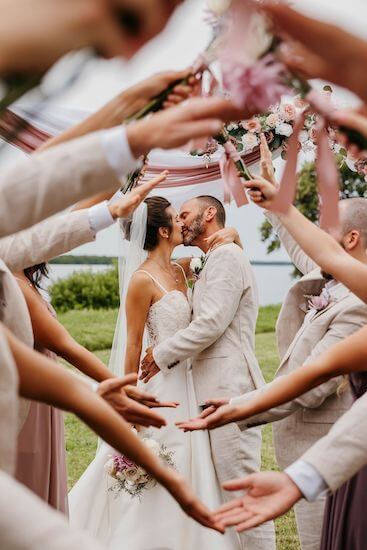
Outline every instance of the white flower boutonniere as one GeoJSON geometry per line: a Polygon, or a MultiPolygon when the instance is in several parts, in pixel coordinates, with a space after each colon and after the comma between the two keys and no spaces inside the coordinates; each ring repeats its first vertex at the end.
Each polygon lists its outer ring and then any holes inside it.
{"type": "Polygon", "coordinates": [[[188,284],[189,288],[193,288],[196,282],[199,278],[200,274],[204,267],[208,258],[208,255],[203,255],[200,257],[193,257],[190,262],[190,269],[193,275],[193,276],[188,282],[188,284]]]}

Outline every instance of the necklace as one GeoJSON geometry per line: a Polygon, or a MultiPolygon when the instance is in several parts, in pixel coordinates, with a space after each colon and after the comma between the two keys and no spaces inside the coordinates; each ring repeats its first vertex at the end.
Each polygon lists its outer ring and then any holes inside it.
{"type": "Polygon", "coordinates": [[[152,258],[150,258],[150,260],[157,264],[160,268],[164,270],[175,282],[177,284],[179,283],[179,279],[175,277],[169,269],[161,265],[159,262],[152,258]]]}

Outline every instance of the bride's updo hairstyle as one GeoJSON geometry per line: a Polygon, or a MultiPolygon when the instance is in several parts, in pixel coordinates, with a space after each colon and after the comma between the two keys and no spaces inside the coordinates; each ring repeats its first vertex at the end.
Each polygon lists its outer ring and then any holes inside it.
{"type": "MultiPolygon", "coordinates": [[[[146,235],[144,245],[144,250],[150,251],[155,249],[159,242],[159,228],[167,228],[170,234],[173,226],[171,215],[166,210],[172,205],[166,198],[156,196],[146,198],[144,201],[147,206],[147,222],[146,235]]],[[[122,222],[126,240],[130,240],[131,220],[122,222]]]]}

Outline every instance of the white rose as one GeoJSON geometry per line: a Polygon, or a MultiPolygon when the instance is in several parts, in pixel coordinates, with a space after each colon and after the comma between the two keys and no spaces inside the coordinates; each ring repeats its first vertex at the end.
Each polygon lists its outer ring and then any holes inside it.
{"type": "Polygon", "coordinates": [[[277,126],[276,125],[275,131],[277,134],[282,135],[288,137],[293,133],[293,128],[290,124],[286,123],[282,123],[277,126]]]}
{"type": "Polygon", "coordinates": [[[144,441],[147,446],[153,453],[158,454],[159,454],[160,450],[160,444],[156,441],[153,439],[146,439],[144,441]]]}
{"type": "Polygon", "coordinates": [[[249,132],[243,136],[242,141],[245,151],[246,152],[251,150],[257,146],[260,142],[258,137],[254,134],[249,132]]]}
{"type": "Polygon", "coordinates": [[[233,130],[237,128],[237,124],[236,124],[232,122],[231,122],[226,125],[226,126],[228,130],[229,131],[233,130]]]}
{"type": "Polygon", "coordinates": [[[305,143],[307,142],[309,138],[307,130],[303,130],[299,133],[299,137],[298,138],[300,143],[305,143]]]}
{"type": "Polygon", "coordinates": [[[220,16],[226,12],[229,7],[231,3],[231,0],[207,0],[207,5],[208,9],[212,11],[215,15],[220,16]]]}
{"type": "Polygon", "coordinates": [[[134,467],[130,467],[132,468],[125,469],[123,473],[124,477],[128,482],[132,483],[136,483],[140,476],[139,469],[140,468],[134,467]]]}
{"type": "Polygon", "coordinates": [[[191,259],[190,264],[190,269],[193,273],[197,273],[200,271],[202,267],[202,263],[200,258],[195,257],[191,259]]]}

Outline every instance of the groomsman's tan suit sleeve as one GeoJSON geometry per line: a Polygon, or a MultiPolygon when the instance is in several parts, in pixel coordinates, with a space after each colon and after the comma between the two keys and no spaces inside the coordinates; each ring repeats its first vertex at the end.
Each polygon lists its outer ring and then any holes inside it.
{"type": "Polygon", "coordinates": [[[353,405],[332,427],[327,435],[321,439],[308,450],[304,454],[301,459],[312,465],[320,474],[327,484],[330,489],[334,491],[361,469],[367,462],[367,392],[353,404],[353,405]]]}
{"type": "Polygon", "coordinates": [[[284,227],[281,222],[280,218],[276,214],[266,211],[265,214],[266,219],[271,223],[275,232],[278,236],[282,244],[286,250],[291,260],[299,271],[304,275],[318,268],[317,264],[307,255],[284,227]]]}
{"type": "Polygon", "coordinates": [[[16,272],[28,267],[47,261],[61,254],[68,252],[76,247],[95,239],[95,235],[90,226],[88,210],[82,210],[63,215],[59,215],[41,222],[35,225],[30,228],[4,238],[0,240],[0,256],[11,271],[16,272]]]}
{"type": "Polygon", "coordinates": [[[75,530],[67,523],[67,518],[47,505],[25,487],[3,472],[0,472],[0,548],[4,550],[78,550],[82,549],[89,550],[102,550],[107,549],[85,532],[75,530]]]}
{"type": "MultiPolygon", "coordinates": [[[[231,323],[238,308],[241,297],[244,291],[244,286],[241,271],[233,265],[234,259],[233,253],[224,247],[220,247],[212,252],[209,258],[210,263],[210,273],[207,277],[205,287],[201,289],[200,304],[200,314],[192,321],[188,327],[179,331],[172,337],[157,345],[152,352],[156,363],[163,372],[183,360],[197,355],[219,339],[231,323]],[[221,248],[220,254],[215,253],[221,248]]],[[[248,287],[251,284],[249,280],[248,287]]]]}
{"type": "MultiPolygon", "coordinates": [[[[21,163],[0,172],[0,236],[6,236],[26,228],[62,210],[81,199],[96,194],[100,191],[118,188],[119,182],[115,173],[108,163],[102,144],[101,132],[98,132],[58,145],[43,152],[31,155],[27,160],[21,163]]],[[[127,161],[126,174],[132,169],[127,161]]]]}
{"type": "MultiPolygon", "coordinates": [[[[6,339],[2,329],[2,325],[0,322],[0,469],[12,475],[15,470],[18,427],[18,372],[6,339]]],[[[0,548],[6,548],[1,543],[1,533],[0,536],[0,548]]],[[[3,493],[0,488],[0,495],[3,493]]]]}
{"type": "MultiPolygon", "coordinates": [[[[287,417],[301,408],[317,408],[321,406],[327,398],[335,393],[343,382],[343,377],[336,377],[313,389],[290,402],[270,410],[266,412],[238,422],[239,427],[243,430],[253,426],[277,421],[287,417]]],[[[322,353],[343,339],[354,333],[367,323],[367,308],[358,301],[347,309],[342,311],[330,326],[330,328],[323,337],[316,345],[304,364],[310,363],[322,353]]],[[[278,380],[283,377],[281,375],[264,387],[254,391],[232,399],[230,404],[237,405],[245,404],[256,395],[260,394],[270,387],[277,384],[278,380]]]]}

